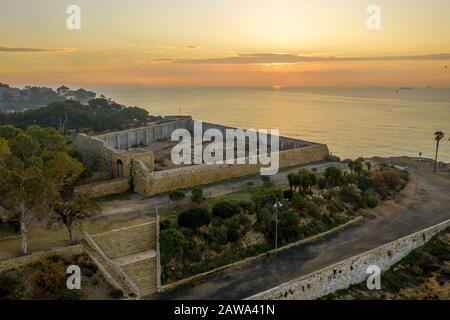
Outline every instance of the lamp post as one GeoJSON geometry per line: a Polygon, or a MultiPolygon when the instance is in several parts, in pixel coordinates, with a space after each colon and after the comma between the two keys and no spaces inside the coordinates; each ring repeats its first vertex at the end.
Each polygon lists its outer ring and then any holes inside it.
{"type": "Polygon", "coordinates": [[[419,183],[420,174],[421,164],[422,160],[423,162],[422,156],[422,152],[419,152],[419,161],[417,173],[416,183],[415,194],[417,195],[419,183]]]}
{"type": "Polygon", "coordinates": [[[277,255],[278,247],[278,208],[280,208],[284,205],[279,201],[276,201],[274,205],[275,211],[275,252],[277,255]]]}

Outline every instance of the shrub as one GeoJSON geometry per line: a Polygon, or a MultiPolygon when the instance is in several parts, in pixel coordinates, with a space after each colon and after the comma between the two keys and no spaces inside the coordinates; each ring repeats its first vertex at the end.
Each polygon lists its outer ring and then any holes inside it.
{"type": "Polygon", "coordinates": [[[368,207],[370,208],[374,208],[378,206],[378,199],[375,197],[369,197],[366,202],[368,207]]]}
{"type": "Polygon", "coordinates": [[[261,180],[263,184],[264,187],[270,187],[272,186],[272,182],[270,176],[261,176],[261,180]]]}
{"type": "Polygon", "coordinates": [[[160,222],[160,230],[162,230],[169,229],[171,224],[169,220],[164,220],[160,222]]]}
{"type": "Polygon", "coordinates": [[[350,184],[356,184],[358,180],[358,177],[356,175],[352,174],[349,174],[345,175],[345,182],[347,185],[350,184]]]}
{"type": "Polygon", "coordinates": [[[358,186],[362,191],[366,191],[370,189],[372,186],[372,182],[370,178],[365,174],[363,174],[359,176],[358,181],[358,186]]]}
{"type": "Polygon", "coordinates": [[[229,242],[236,242],[240,239],[240,235],[239,231],[234,228],[229,228],[227,232],[227,237],[229,242]]]}
{"type": "Polygon", "coordinates": [[[225,219],[232,217],[237,214],[241,213],[241,209],[240,207],[236,202],[232,201],[222,201],[215,204],[212,211],[215,216],[225,219]]]}
{"type": "Polygon", "coordinates": [[[185,197],[185,193],[183,191],[179,190],[176,190],[169,193],[169,199],[175,201],[179,201],[184,199],[185,197]]]}
{"type": "Polygon", "coordinates": [[[325,171],[325,177],[329,183],[330,185],[335,186],[342,184],[342,171],[340,168],[334,167],[327,167],[325,171]]]}
{"type": "Polygon", "coordinates": [[[183,234],[179,230],[171,228],[173,229],[168,229],[160,231],[161,258],[164,262],[170,260],[176,255],[182,253],[187,246],[188,242],[183,234]]]}
{"type": "Polygon", "coordinates": [[[228,231],[226,227],[227,226],[222,225],[211,228],[208,234],[208,238],[211,244],[212,248],[216,247],[214,250],[217,251],[221,249],[217,246],[223,245],[228,243],[228,231]]]}
{"type": "Polygon", "coordinates": [[[203,199],[203,189],[199,188],[194,188],[192,191],[192,195],[191,200],[195,203],[200,203],[203,199]]]}
{"type": "Polygon", "coordinates": [[[318,181],[318,185],[320,189],[325,189],[327,186],[327,180],[323,177],[319,177],[318,181]]]}
{"type": "Polygon", "coordinates": [[[66,273],[65,264],[63,260],[57,257],[50,257],[40,263],[38,268],[31,276],[32,282],[33,284],[30,291],[32,299],[47,300],[76,299],[80,299],[83,295],[80,290],[69,290],[66,285],[66,273]]]}
{"type": "Polygon", "coordinates": [[[269,205],[273,206],[276,202],[282,200],[283,196],[283,192],[280,188],[276,187],[270,187],[272,188],[265,189],[261,189],[255,190],[252,194],[252,199],[258,209],[259,209],[265,206],[265,205],[269,205]]]}
{"type": "Polygon", "coordinates": [[[301,209],[304,207],[305,203],[304,197],[298,193],[294,193],[292,197],[291,202],[292,206],[296,209],[301,209]]]}
{"type": "Polygon", "coordinates": [[[209,212],[204,208],[195,208],[182,212],[178,217],[178,224],[182,227],[184,227],[192,229],[198,228],[202,226],[210,224],[210,219],[209,212]]]}
{"type": "Polygon", "coordinates": [[[320,219],[321,215],[321,211],[319,206],[315,203],[311,201],[307,201],[305,205],[305,210],[307,214],[316,219],[320,219]]]}
{"type": "Polygon", "coordinates": [[[390,169],[384,169],[386,170],[379,171],[373,174],[371,181],[374,189],[378,193],[384,198],[385,198],[390,191],[394,191],[399,189],[401,185],[401,179],[400,174],[390,169]]]}
{"type": "Polygon", "coordinates": [[[289,189],[284,191],[283,192],[283,199],[286,199],[290,201],[292,198],[294,193],[295,192],[289,189]]]}
{"type": "Polygon", "coordinates": [[[341,162],[341,159],[337,156],[330,154],[326,156],[325,160],[328,162],[341,162]]]}
{"type": "Polygon", "coordinates": [[[255,212],[255,206],[253,202],[249,200],[241,200],[237,202],[237,203],[243,212],[247,213],[248,214],[254,214],[255,212]]]}
{"type": "Polygon", "coordinates": [[[361,195],[354,187],[347,186],[343,186],[340,191],[340,196],[342,200],[343,201],[349,203],[353,203],[356,210],[364,206],[361,195]]]}

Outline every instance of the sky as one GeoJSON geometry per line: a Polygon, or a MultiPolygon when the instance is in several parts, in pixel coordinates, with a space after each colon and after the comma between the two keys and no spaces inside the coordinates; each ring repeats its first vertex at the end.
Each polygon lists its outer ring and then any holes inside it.
{"type": "Polygon", "coordinates": [[[0,0],[0,81],[19,86],[32,85],[129,85],[174,86],[305,87],[380,86],[423,86],[450,87],[450,3],[446,0],[214,0],[0,0]],[[78,5],[81,10],[81,30],[69,30],[65,22],[70,16],[65,12],[70,5],[78,5]],[[374,30],[367,28],[368,8],[377,4],[381,13],[381,29],[374,30]]]}

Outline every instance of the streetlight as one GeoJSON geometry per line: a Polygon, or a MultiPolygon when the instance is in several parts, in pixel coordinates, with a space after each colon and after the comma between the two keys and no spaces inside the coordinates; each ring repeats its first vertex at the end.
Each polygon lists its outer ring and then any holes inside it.
{"type": "Polygon", "coordinates": [[[423,162],[422,156],[422,152],[419,152],[419,161],[417,173],[416,183],[415,194],[417,194],[418,190],[420,174],[421,164],[422,160],[423,162]]]}
{"type": "Polygon", "coordinates": [[[275,211],[275,252],[277,255],[278,247],[278,208],[280,208],[284,205],[280,202],[282,201],[276,201],[274,205],[275,211]]]}

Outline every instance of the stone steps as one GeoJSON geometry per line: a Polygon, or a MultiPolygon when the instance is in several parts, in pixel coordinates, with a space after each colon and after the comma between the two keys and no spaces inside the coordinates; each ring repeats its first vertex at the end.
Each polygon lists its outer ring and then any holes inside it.
{"type": "Polygon", "coordinates": [[[155,249],[156,245],[155,222],[149,223],[133,227],[125,228],[106,232],[92,236],[95,241],[107,256],[112,259],[134,254],[152,249],[155,249]]]}
{"type": "Polygon", "coordinates": [[[122,268],[126,273],[129,277],[139,289],[141,291],[141,295],[144,296],[149,295],[157,291],[157,260],[155,256],[151,258],[135,262],[122,266],[122,268]]]}

